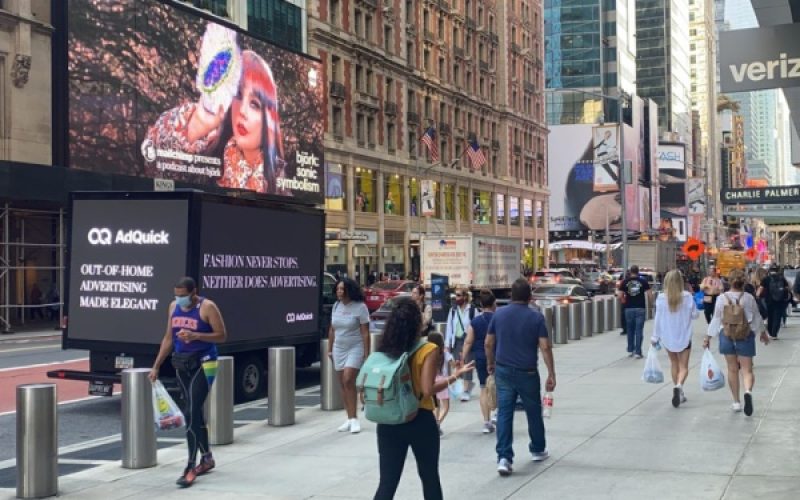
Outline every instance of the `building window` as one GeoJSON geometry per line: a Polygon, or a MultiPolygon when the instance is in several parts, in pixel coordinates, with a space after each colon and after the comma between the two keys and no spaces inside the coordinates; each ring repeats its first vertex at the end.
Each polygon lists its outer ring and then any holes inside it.
{"type": "Polygon", "coordinates": [[[444,220],[455,220],[455,204],[456,190],[454,185],[450,184],[444,184],[444,220]]]}
{"type": "Polygon", "coordinates": [[[342,72],[341,65],[341,60],[339,56],[333,55],[331,58],[331,78],[333,82],[341,82],[341,70],[342,72]]]}
{"type": "Polygon", "coordinates": [[[369,212],[373,213],[377,212],[376,201],[377,178],[375,172],[370,169],[361,167],[357,167],[355,176],[354,203],[355,210],[361,212],[369,212]]]}
{"type": "Polygon", "coordinates": [[[389,102],[394,102],[394,83],[392,78],[385,77],[384,82],[384,99],[389,102]]]}
{"type": "Polygon", "coordinates": [[[386,132],[387,136],[387,140],[386,142],[388,151],[393,154],[396,150],[396,136],[395,138],[396,132],[395,125],[392,123],[387,123],[387,130],[386,132]]]}
{"type": "Polygon", "coordinates": [[[415,66],[414,48],[414,44],[411,42],[407,42],[406,47],[406,51],[407,63],[409,67],[414,68],[415,66]]]}
{"type": "Polygon", "coordinates": [[[441,192],[442,186],[440,182],[432,181],[435,208],[434,209],[434,218],[438,219],[442,219],[442,213],[441,192]]]}
{"type": "Polygon", "coordinates": [[[426,48],[425,48],[423,52],[423,67],[426,72],[430,72],[430,50],[426,48]]]}
{"type": "Polygon", "coordinates": [[[414,4],[413,0],[406,0],[405,4],[406,8],[406,23],[411,25],[414,21],[414,4]]]}
{"type": "Polygon", "coordinates": [[[332,133],[335,138],[341,140],[343,137],[343,117],[342,108],[335,105],[332,109],[332,133]]]}
{"type": "Polygon", "coordinates": [[[444,19],[441,15],[438,20],[438,28],[437,32],[440,39],[443,39],[444,37],[445,26],[444,19]]]}
{"type": "Polygon", "coordinates": [[[358,146],[363,147],[365,146],[366,138],[366,134],[365,115],[358,113],[356,115],[356,137],[358,146]]]}
{"type": "Polygon", "coordinates": [[[536,227],[540,229],[544,227],[543,212],[543,206],[542,201],[535,201],[535,209],[536,227]]]}
{"type": "Polygon", "coordinates": [[[509,196],[509,219],[510,225],[515,226],[520,226],[519,197],[513,196],[509,196]]]}
{"type": "Polygon", "coordinates": [[[473,192],[472,209],[473,223],[484,225],[491,224],[492,220],[492,206],[491,193],[483,191],[476,191],[473,192]]]}
{"type": "Polygon", "coordinates": [[[523,202],[523,218],[525,227],[533,227],[533,204],[532,200],[524,199],[523,202]]]}
{"type": "Polygon", "coordinates": [[[496,213],[497,223],[500,225],[506,225],[506,216],[505,197],[503,194],[497,193],[496,196],[496,213]]]}
{"type": "Polygon", "coordinates": [[[405,213],[403,202],[404,178],[397,174],[384,173],[384,213],[388,215],[401,215],[405,213]]]}
{"type": "MultiPolygon", "coordinates": [[[[265,38],[275,44],[298,52],[302,51],[303,34],[302,29],[302,9],[284,0],[247,0],[248,31],[265,38]]],[[[211,0],[212,12],[223,17],[227,17],[227,0],[211,0]],[[212,9],[217,5],[226,10],[224,14],[219,14],[212,9]]],[[[200,0],[200,3],[209,4],[209,0],[200,0]]]]}
{"type": "Polygon", "coordinates": [[[366,69],[365,86],[365,90],[367,94],[374,96],[375,95],[374,76],[374,72],[370,69],[366,69]]]}
{"type": "Polygon", "coordinates": [[[459,187],[457,196],[458,198],[459,213],[459,217],[462,222],[469,222],[470,218],[470,206],[469,199],[468,188],[464,187],[459,187]]]}
{"type": "Polygon", "coordinates": [[[408,154],[411,159],[416,159],[417,155],[416,133],[412,129],[408,133],[408,154]]]}
{"type": "Polygon", "coordinates": [[[329,18],[331,26],[340,26],[340,0],[329,0],[329,18]]]}
{"type": "Polygon", "coordinates": [[[446,70],[445,59],[442,57],[439,58],[438,69],[438,77],[443,80],[446,80],[447,76],[446,74],[446,70]]]}
{"type": "Polygon", "coordinates": [[[375,132],[375,120],[373,116],[369,116],[366,120],[367,126],[367,141],[369,149],[373,149],[376,147],[375,132]]]}
{"type": "Polygon", "coordinates": [[[356,65],[355,72],[355,80],[356,90],[360,92],[365,92],[364,72],[364,68],[360,65],[356,65]]]}
{"type": "Polygon", "coordinates": [[[344,170],[341,164],[335,163],[325,163],[325,173],[326,177],[325,182],[326,189],[325,208],[329,210],[337,210],[341,211],[346,209],[345,182],[344,170]]]}
{"type": "Polygon", "coordinates": [[[356,9],[354,15],[354,34],[358,37],[363,37],[363,14],[360,9],[356,9]]]}
{"type": "Polygon", "coordinates": [[[412,178],[409,184],[410,197],[409,214],[411,216],[417,216],[419,212],[419,199],[420,201],[419,192],[420,187],[419,183],[416,178],[412,178]]]}
{"type": "Polygon", "coordinates": [[[393,51],[392,49],[393,45],[393,34],[391,26],[384,26],[384,51],[392,55],[393,51]]]}
{"type": "Polygon", "coordinates": [[[364,35],[367,41],[371,42],[373,39],[373,19],[371,15],[365,14],[364,19],[364,28],[365,32],[364,35]]]}

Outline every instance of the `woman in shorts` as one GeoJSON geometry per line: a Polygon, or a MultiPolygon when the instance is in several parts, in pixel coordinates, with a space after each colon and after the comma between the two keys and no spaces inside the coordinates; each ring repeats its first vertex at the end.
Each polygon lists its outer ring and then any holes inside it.
{"type": "Polygon", "coordinates": [[[336,294],[338,301],[333,305],[331,323],[329,330],[328,355],[332,360],[340,383],[347,419],[338,429],[339,432],[359,433],[361,429],[357,416],[356,403],[357,399],[356,384],[356,378],[363,362],[369,353],[369,314],[361,289],[353,279],[345,278],[336,284],[336,294]]]}
{"type": "Polygon", "coordinates": [[[731,286],[730,291],[722,294],[716,304],[713,315],[704,344],[706,348],[710,345],[710,339],[719,334],[719,350],[725,357],[727,363],[729,385],[733,398],[732,411],[737,412],[744,410],[745,415],[750,416],[753,412],[753,403],[752,392],[754,383],[753,364],[753,358],[756,353],[756,345],[755,340],[756,332],[760,332],[761,341],[766,345],[770,342],[755,300],[752,295],[744,292],[745,279],[743,271],[735,270],[730,272],[729,279],[731,286]],[[744,340],[734,340],[728,337],[723,330],[723,313],[725,305],[737,303],[742,306],[746,319],[750,327],[750,333],[744,340]],[[744,408],[740,401],[740,385],[739,374],[741,370],[744,384],[744,408]]]}
{"type": "Polygon", "coordinates": [[[461,359],[474,359],[481,389],[480,394],[480,408],[483,419],[482,433],[488,434],[496,430],[491,421],[488,392],[486,388],[486,381],[488,376],[487,361],[484,345],[489,324],[496,309],[496,299],[491,290],[482,289],[479,294],[479,301],[483,312],[475,317],[471,322],[466,333],[461,359]]]}
{"type": "Polygon", "coordinates": [[[691,346],[693,320],[697,318],[699,314],[692,294],[684,289],[684,280],[679,270],[672,270],[667,273],[664,282],[664,293],[659,294],[657,299],[653,334],[650,342],[655,346],[661,343],[667,352],[671,365],[671,372],[674,385],[672,400],[672,405],[676,408],[682,403],[687,401],[682,387],[688,375],[688,368],[691,346]]]}

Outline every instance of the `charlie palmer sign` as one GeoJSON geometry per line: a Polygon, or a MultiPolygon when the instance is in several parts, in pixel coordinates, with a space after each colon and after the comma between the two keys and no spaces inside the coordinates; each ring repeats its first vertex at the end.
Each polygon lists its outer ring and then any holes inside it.
{"type": "Polygon", "coordinates": [[[720,32],[720,84],[722,92],[734,92],[800,86],[800,24],[795,23],[759,28],[720,32]]]}
{"type": "Polygon", "coordinates": [[[738,204],[758,204],[781,203],[796,203],[800,202],[800,185],[794,185],[792,186],[782,186],[758,188],[723,189],[722,194],[722,203],[731,205],[738,204]]]}

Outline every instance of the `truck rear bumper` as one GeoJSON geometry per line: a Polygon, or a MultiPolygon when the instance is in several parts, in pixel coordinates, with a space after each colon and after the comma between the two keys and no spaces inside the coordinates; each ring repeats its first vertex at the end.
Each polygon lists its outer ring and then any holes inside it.
{"type": "Polygon", "coordinates": [[[108,373],[86,372],[74,370],[54,370],[47,372],[47,376],[50,378],[85,381],[92,382],[97,381],[112,384],[121,384],[121,374],[108,373]]]}

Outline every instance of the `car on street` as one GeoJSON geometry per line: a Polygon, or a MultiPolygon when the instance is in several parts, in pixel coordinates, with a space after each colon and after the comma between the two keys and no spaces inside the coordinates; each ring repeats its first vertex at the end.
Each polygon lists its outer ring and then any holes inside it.
{"type": "Polygon", "coordinates": [[[613,291],[614,285],[613,278],[609,274],[602,272],[589,272],[585,274],[581,283],[590,295],[607,294],[611,291],[613,291]]]}
{"type": "MultiPolygon", "coordinates": [[[[576,280],[572,272],[567,269],[543,269],[535,272],[531,276],[529,280],[532,285],[548,283],[559,283],[563,280],[576,280]]],[[[578,279],[577,284],[581,283],[578,279]]]]}
{"type": "Polygon", "coordinates": [[[386,322],[394,305],[399,298],[404,297],[410,297],[412,293],[406,292],[402,292],[388,299],[374,312],[370,314],[370,323],[369,327],[370,331],[383,331],[386,322]]]}
{"type": "Polygon", "coordinates": [[[535,306],[542,307],[554,306],[562,304],[578,303],[591,300],[587,291],[581,284],[573,284],[549,283],[536,286],[535,284],[532,289],[532,301],[535,306]]]}
{"type": "Polygon", "coordinates": [[[399,294],[405,292],[410,293],[417,284],[416,282],[408,280],[391,280],[387,281],[377,282],[365,290],[365,303],[370,312],[378,310],[386,300],[399,294]]]}

